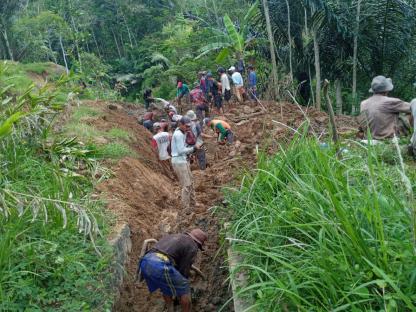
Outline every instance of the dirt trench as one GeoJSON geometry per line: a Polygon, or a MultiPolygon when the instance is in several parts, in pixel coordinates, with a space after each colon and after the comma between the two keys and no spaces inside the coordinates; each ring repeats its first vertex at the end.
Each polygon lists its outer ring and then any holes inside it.
{"type": "MultiPolygon", "coordinates": [[[[204,252],[199,254],[196,265],[207,275],[207,280],[203,281],[197,277],[192,280],[193,293],[193,311],[218,311],[231,297],[225,247],[221,245],[220,235],[222,220],[212,213],[212,207],[222,203],[221,187],[228,185],[246,168],[254,168],[258,150],[267,147],[267,153],[277,152],[279,141],[291,139],[293,133],[286,125],[295,129],[301,125],[307,115],[311,122],[311,132],[325,136],[328,122],[326,114],[312,109],[303,112],[293,105],[287,103],[279,105],[273,102],[264,102],[268,112],[263,112],[257,104],[252,103],[228,108],[225,116],[219,116],[230,122],[235,134],[235,143],[231,146],[219,146],[214,139],[205,139],[209,166],[205,171],[193,170],[197,203],[193,215],[187,216],[181,213],[179,194],[180,190],[176,182],[159,164],[150,146],[151,134],[137,123],[137,119],[144,111],[132,105],[113,104],[111,109],[107,108],[109,103],[101,102],[89,102],[88,105],[104,107],[105,115],[90,122],[101,131],[117,127],[128,131],[133,138],[129,146],[137,152],[138,157],[127,157],[114,164],[108,163],[114,173],[113,177],[100,184],[97,188],[97,193],[108,201],[108,207],[115,215],[119,223],[127,222],[131,226],[132,236],[132,249],[124,283],[120,291],[120,297],[112,309],[119,312],[136,311],[163,311],[164,304],[159,293],[149,294],[145,284],[135,282],[138,256],[144,239],[151,238],[159,238],[165,234],[178,232],[179,222],[182,230],[200,227],[210,235],[204,252]]],[[[344,116],[337,118],[340,132],[348,132],[357,127],[354,119],[344,116]]],[[[232,302],[222,311],[233,311],[232,302]]]]}

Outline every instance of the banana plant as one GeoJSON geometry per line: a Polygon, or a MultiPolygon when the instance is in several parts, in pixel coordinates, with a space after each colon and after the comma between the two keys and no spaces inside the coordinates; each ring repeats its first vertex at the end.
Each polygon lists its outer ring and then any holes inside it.
{"type": "Polygon", "coordinates": [[[216,59],[216,63],[220,63],[230,56],[237,58],[244,56],[247,47],[254,41],[255,37],[250,36],[249,30],[253,20],[260,14],[259,5],[259,1],[257,0],[250,8],[244,18],[239,28],[237,28],[227,13],[223,19],[225,30],[213,29],[216,35],[211,38],[210,43],[200,49],[200,54],[195,58],[198,59],[210,53],[220,51],[216,59]]]}

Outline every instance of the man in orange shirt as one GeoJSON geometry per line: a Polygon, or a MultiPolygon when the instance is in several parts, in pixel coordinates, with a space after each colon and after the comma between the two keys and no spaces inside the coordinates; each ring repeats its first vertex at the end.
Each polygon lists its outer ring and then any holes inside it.
{"type": "Polygon", "coordinates": [[[234,136],[232,130],[231,132],[231,127],[228,123],[223,120],[216,119],[212,120],[209,118],[205,118],[204,121],[204,125],[210,127],[217,135],[217,137],[219,144],[226,144],[224,143],[232,144],[234,136]]]}

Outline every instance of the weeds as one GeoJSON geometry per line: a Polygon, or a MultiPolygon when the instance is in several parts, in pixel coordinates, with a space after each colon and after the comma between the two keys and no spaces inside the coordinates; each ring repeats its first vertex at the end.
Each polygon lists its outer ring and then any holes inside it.
{"type": "Polygon", "coordinates": [[[232,247],[241,254],[243,259],[236,270],[246,272],[249,278],[249,285],[238,292],[242,296],[248,296],[255,300],[254,309],[260,311],[414,311],[416,307],[416,272],[414,268],[414,255],[412,242],[413,198],[409,199],[403,180],[403,168],[387,167],[381,160],[373,147],[349,153],[344,159],[339,159],[333,149],[321,149],[316,140],[308,139],[298,135],[288,148],[270,159],[260,157],[257,170],[253,176],[245,178],[239,190],[226,194],[232,213],[231,233],[233,234],[232,247]]]}
{"type": "MultiPolygon", "coordinates": [[[[80,144],[74,139],[50,139],[49,133],[54,118],[62,107],[62,103],[55,101],[55,93],[49,85],[36,90],[32,85],[21,94],[10,94],[11,87],[4,78],[5,67],[0,66],[0,111],[0,290],[0,311],[85,311],[110,309],[112,302],[110,291],[110,276],[109,272],[112,261],[112,252],[106,240],[100,233],[107,234],[107,221],[100,204],[89,199],[93,184],[91,177],[97,169],[97,163],[93,157],[98,152],[80,144]]],[[[59,88],[66,80],[56,81],[55,88],[62,92],[59,88]]]]}

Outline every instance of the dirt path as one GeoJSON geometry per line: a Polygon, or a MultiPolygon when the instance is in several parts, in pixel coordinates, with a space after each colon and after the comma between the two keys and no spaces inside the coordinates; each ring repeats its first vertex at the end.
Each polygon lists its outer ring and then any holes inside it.
{"type": "MultiPolygon", "coordinates": [[[[98,186],[97,192],[108,201],[108,208],[114,212],[120,223],[128,222],[132,230],[133,249],[126,269],[127,273],[120,297],[114,307],[114,311],[163,311],[163,301],[158,293],[152,295],[148,293],[145,284],[138,284],[134,282],[137,265],[137,261],[143,240],[149,238],[158,238],[167,233],[178,232],[178,215],[180,219],[179,189],[176,181],[170,179],[159,165],[150,147],[150,133],[137,123],[136,117],[143,112],[130,105],[118,105],[116,110],[105,107],[105,116],[93,121],[95,127],[105,130],[115,127],[121,128],[129,132],[133,138],[130,146],[138,153],[138,157],[125,158],[111,166],[115,176],[98,186]]],[[[280,106],[273,102],[264,104],[269,111],[265,115],[256,104],[249,104],[236,108],[232,108],[224,117],[233,126],[236,142],[232,147],[218,146],[213,139],[204,140],[208,150],[209,168],[205,171],[193,171],[195,182],[197,204],[192,215],[183,220],[184,228],[200,227],[209,233],[209,239],[205,251],[199,255],[196,265],[208,276],[207,282],[196,278],[192,283],[194,289],[193,304],[194,311],[217,311],[231,296],[227,279],[228,271],[225,255],[225,249],[221,245],[219,236],[221,224],[210,208],[222,202],[221,187],[229,184],[244,167],[254,167],[256,158],[256,147],[262,148],[267,144],[270,154],[278,148],[277,140],[290,138],[292,134],[290,130],[273,120],[285,123],[289,126],[296,128],[305,120],[304,115],[297,107],[290,104],[283,104],[283,112],[284,120],[280,120],[280,106]]],[[[324,133],[328,122],[326,114],[311,110],[308,114],[315,133],[324,133]]],[[[341,132],[355,127],[355,121],[348,117],[340,117],[338,120],[341,132]]],[[[106,102],[90,102],[92,106],[108,106],[106,102]]],[[[232,311],[231,303],[224,311],[232,311]]]]}

